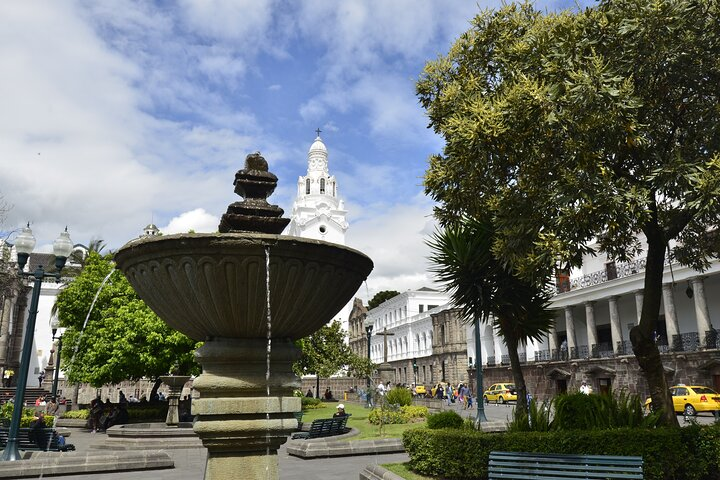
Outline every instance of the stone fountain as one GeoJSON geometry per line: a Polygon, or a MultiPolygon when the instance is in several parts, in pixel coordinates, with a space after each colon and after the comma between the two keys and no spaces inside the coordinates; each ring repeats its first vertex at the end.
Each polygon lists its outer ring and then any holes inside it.
{"type": "Polygon", "coordinates": [[[294,413],[301,411],[301,401],[291,393],[301,384],[290,368],[300,354],[292,341],[313,333],[329,321],[352,297],[373,267],[372,260],[356,250],[320,241],[279,235],[290,220],[281,218],[283,210],[265,200],[275,189],[277,177],[268,171],[267,163],[260,153],[248,155],[244,168],[235,174],[235,193],[244,197],[244,201],[231,204],[222,218],[218,234],[184,234],[142,238],[129,242],[116,253],[115,260],[139,295],[167,324],[204,344],[195,354],[204,371],[192,384],[201,396],[193,402],[193,413],[197,418],[193,428],[208,450],[205,480],[236,478],[240,471],[244,479],[278,479],[277,450],[298,426],[294,413]]]}

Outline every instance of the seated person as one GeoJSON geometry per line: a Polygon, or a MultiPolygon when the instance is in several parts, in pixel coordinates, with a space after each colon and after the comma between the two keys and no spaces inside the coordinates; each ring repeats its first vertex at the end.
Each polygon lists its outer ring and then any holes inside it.
{"type": "Polygon", "coordinates": [[[337,405],[337,410],[333,415],[333,417],[342,417],[347,415],[344,408],[344,404],[341,403],[337,405]]]}
{"type": "Polygon", "coordinates": [[[330,400],[334,397],[333,396],[331,390],[327,387],[324,395],[325,399],[330,400]]]}
{"type": "Polygon", "coordinates": [[[309,398],[313,398],[314,396],[312,390],[309,388],[305,396],[309,398]]]}
{"type": "Polygon", "coordinates": [[[47,427],[45,422],[44,413],[40,412],[38,415],[37,419],[32,422],[30,428],[28,435],[29,440],[33,442],[43,451],[48,445],[43,445],[44,439],[42,433],[43,429],[47,427]]]}

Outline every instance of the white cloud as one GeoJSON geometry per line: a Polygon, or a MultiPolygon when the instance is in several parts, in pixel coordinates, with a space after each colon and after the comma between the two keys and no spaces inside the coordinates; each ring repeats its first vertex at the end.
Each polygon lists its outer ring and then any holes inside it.
{"type": "Polygon", "coordinates": [[[208,213],[202,207],[191,211],[181,213],[180,215],[171,219],[167,226],[160,228],[160,231],[164,234],[186,233],[192,230],[197,233],[209,233],[216,232],[220,221],[219,217],[208,213]]]}
{"type": "MultiPolygon", "coordinates": [[[[435,221],[432,216],[432,205],[423,197],[419,196],[405,204],[379,206],[363,212],[362,219],[354,221],[350,216],[350,227],[347,234],[347,245],[369,255],[376,266],[367,281],[367,287],[370,292],[370,298],[380,290],[392,290],[403,291],[420,288],[424,286],[433,287],[433,280],[428,272],[429,262],[429,249],[425,243],[427,239],[427,232],[433,230],[435,221]]],[[[357,294],[364,298],[366,292],[363,286],[357,294]]]]}

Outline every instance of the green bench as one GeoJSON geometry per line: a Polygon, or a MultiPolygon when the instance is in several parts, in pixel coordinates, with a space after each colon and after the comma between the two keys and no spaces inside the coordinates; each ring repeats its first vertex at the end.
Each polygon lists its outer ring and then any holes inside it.
{"type": "MultiPolygon", "coordinates": [[[[59,446],[59,435],[53,428],[45,428],[38,432],[40,436],[40,447],[33,441],[29,439],[30,428],[20,428],[18,432],[18,450],[49,451],[60,451],[75,450],[74,446],[70,444],[59,446]]],[[[9,432],[9,428],[0,428],[0,448],[4,449],[8,442],[9,432]]]]}
{"type": "Polygon", "coordinates": [[[605,480],[624,479],[637,479],[642,480],[642,457],[636,456],[578,455],[548,454],[538,453],[511,452],[490,452],[488,474],[489,480],[506,479],[514,480],[527,479],[601,479],[605,480]]]}
{"type": "Polygon", "coordinates": [[[346,433],[347,429],[346,426],[349,414],[339,417],[335,417],[328,419],[318,419],[313,421],[308,432],[300,432],[292,434],[292,439],[308,439],[332,436],[346,433]]]}

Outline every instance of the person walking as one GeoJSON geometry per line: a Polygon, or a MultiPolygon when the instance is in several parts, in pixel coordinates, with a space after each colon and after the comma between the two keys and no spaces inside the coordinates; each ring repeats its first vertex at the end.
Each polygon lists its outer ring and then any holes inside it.
{"type": "Polygon", "coordinates": [[[38,378],[39,384],[39,388],[42,388],[42,384],[45,378],[45,372],[46,371],[42,370],[39,375],[38,378]]]}

